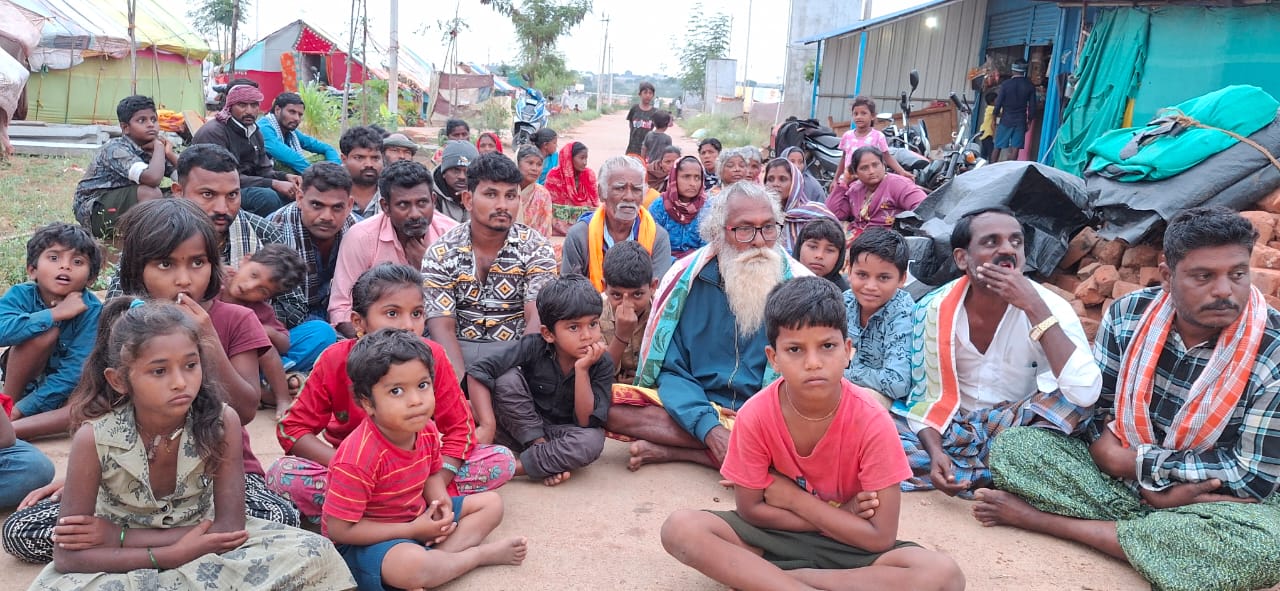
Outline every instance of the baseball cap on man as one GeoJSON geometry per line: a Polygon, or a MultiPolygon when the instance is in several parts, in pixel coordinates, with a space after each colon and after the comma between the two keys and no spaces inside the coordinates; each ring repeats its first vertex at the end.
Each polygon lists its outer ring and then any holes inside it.
{"type": "Polygon", "coordinates": [[[448,170],[459,166],[464,167],[468,166],[471,162],[475,161],[479,156],[478,152],[474,145],[466,141],[458,140],[452,140],[445,143],[442,156],[441,165],[441,170],[448,170]]]}

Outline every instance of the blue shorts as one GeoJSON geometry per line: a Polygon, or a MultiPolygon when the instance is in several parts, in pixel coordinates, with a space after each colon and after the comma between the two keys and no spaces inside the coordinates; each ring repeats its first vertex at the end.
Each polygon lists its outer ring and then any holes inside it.
{"type": "MultiPolygon", "coordinates": [[[[336,547],[357,582],[357,588],[361,591],[390,591],[396,588],[383,585],[381,575],[381,568],[386,555],[392,547],[403,543],[419,545],[429,550],[432,548],[416,540],[399,538],[389,540],[366,546],[361,546],[340,544],[336,547]]],[[[464,497],[459,495],[451,497],[455,525],[460,518],[464,497]]]]}
{"type": "Polygon", "coordinates": [[[1002,124],[997,126],[994,147],[997,149],[1010,148],[1020,148],[1024,147],[1026,133],[1027,129],[1025,123],[1015,126],[1006,126],[1002,124]]]}

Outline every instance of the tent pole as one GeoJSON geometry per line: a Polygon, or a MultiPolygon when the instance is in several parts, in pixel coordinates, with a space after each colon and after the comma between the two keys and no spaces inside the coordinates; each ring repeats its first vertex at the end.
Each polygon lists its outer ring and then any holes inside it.
{"type": "Polygon", "coordinates": [[[232,0],[232,21],[230,35],[230,48],[229,71],[231,78],[235,77],[237,50],[237,44],[238,22],[240,19],[240,13],[239,11],[241,0],[232,0]]]}
{"type": "Polygon", "coordinates": [[[357,5],[360,0],[353,0],[352,5],[349,32],[349,42],[348,51],[345,57],[345,75],[342,98],[341,123],[341,128],[344,133],[348,129],[349,119],[349,90],[352,74],[352,60],[354,56],[354,49],[355,27],[357,10],[356,9],[357,5]]]}
{"type": "Polygon", "coordinates": [[[390,72],[388,84],[388,92],[387,107],[392,117],[396,117],[398,110],[398,53],[399,49],[398,32],[398,0],[390,0],[391,11],[390,30],[390,72]]]}
{"type": "Polygon", "coordinates": [[[130,46],[131,74],[131,94],[137,95],[137,52],[136,29],[136,20],[137,0],[128,0],[127,5],[128,27],[130,46]]]}

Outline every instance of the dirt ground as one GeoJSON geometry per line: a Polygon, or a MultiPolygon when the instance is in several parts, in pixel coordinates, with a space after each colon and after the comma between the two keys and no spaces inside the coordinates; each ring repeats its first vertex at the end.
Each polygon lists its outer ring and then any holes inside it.
{"type": "MultiPolygon", "coordinates": [[[[634,474],[626,469],[627,445],[609,440],[602,458],[559,487],[550,488],[528,481],[512,482],[500,490],[506,505],[506,518],[494,536],[526,535],[530,542],[530,554],[523,566],[483,568],[446,587],[449,591],[548,590],[621,588],[641,590],[710,590],[723,588],[669,557],[660,546],[659,529],[667,515],[679,508],[731,509],[732,493],[718,485],[714,471],[691,465],[646,466],[634,474]]],[[[971,590],[1144,590],[1150,588],[1129,566],[1081,546],[1009,528],[982,528],[969,514],[971,503],[933,492],[904,494],[899,537],[949,554],[962,566],[971,590]]],[[[590,149],[592,167],[598,167],[608,155],[623,153],[626,142],[625,114],[617,113],[587,123],[561,136],[561,146],[568,140],[584,141],[590,149]]],[[[282,455],[272,432],[272,413],[262,410],[250,427],[253,449],[265,465],[282,455]]],[[[0,552],[0,590],[25,589],[41,567],[22,563],[0,552]]],[[[60,476],[66,468],[67,439],[36,443],[56,462],[60,476]]],[[[677,145],[689,150],[697,146],[678,129],[669,131],[677,145]]]]}

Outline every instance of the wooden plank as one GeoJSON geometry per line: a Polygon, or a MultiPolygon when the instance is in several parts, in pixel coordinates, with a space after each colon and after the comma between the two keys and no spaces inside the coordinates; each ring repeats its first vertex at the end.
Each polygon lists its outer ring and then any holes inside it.
{"type": "Polygon", "coordinates": [[[182,112],[186,126],[193,137],[206,122],[205,118],[203,117],[194,110],[186,110],[182,112]]]}

